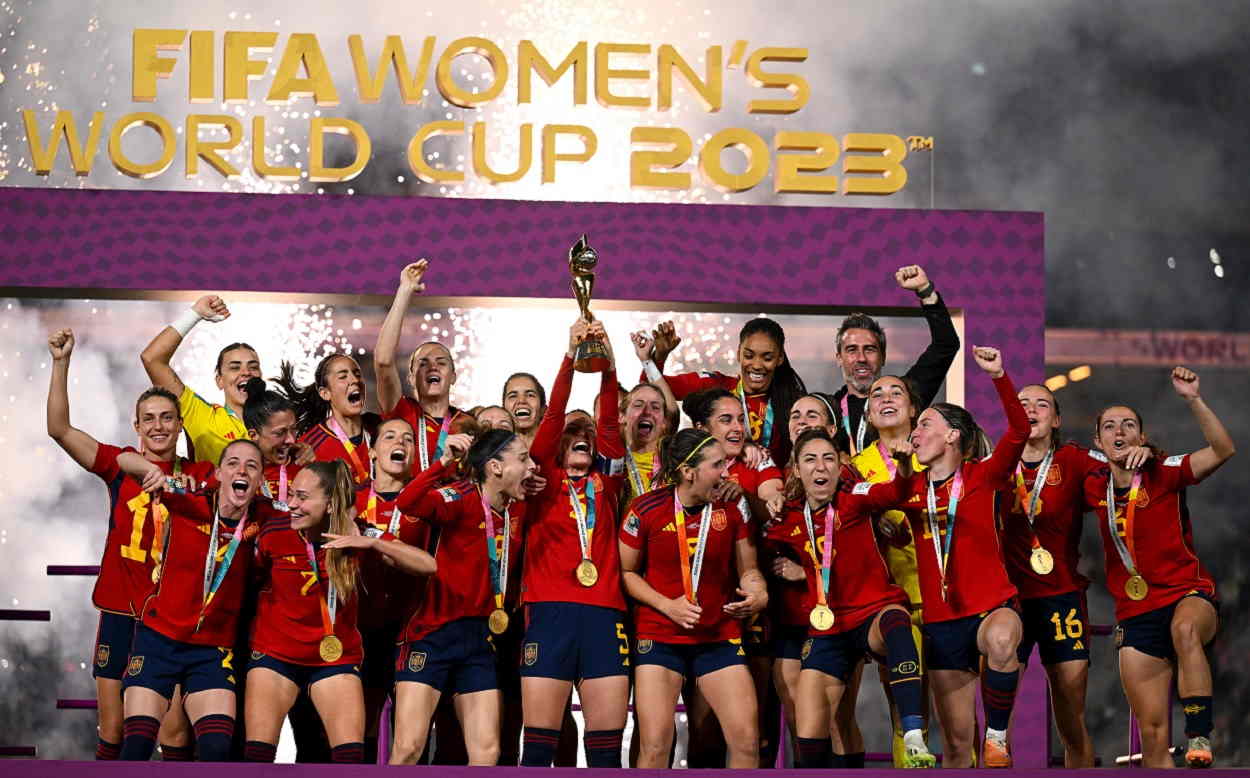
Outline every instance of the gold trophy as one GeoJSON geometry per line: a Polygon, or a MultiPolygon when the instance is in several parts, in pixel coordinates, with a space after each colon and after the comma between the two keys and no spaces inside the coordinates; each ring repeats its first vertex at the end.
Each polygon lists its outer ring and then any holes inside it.
{"type": "MultiPolygon", "coordinates": [[[[583,319],[588,323],[595,320],[589,308],[595,279],[594,269],[598,261],[598,254],[588,243],[584,233],[569,251],[569,265],[571,276],[571,286],[580,308],[583,319]]],[[[574,357],[574,369],[580,372],[591,373],[604,371],[610,362],[606,346],[600,339],[587,337],[578,344],[574,357]]]]}

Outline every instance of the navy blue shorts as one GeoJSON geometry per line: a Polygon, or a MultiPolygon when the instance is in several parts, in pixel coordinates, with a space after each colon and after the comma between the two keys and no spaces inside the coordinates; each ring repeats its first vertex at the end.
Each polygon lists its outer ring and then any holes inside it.
{"type": "Polygon", "coordinates": [[[1152,656],[1167,660],[1176,660],[1176,654],[1171,634],[1171,624],[1177,605],[1187,597],[1198,597],[1212,604],[1218,613],[1219,603],[1207,594],[1195,591],[1180,598],[1169,605],[1128,618],[1118,624],[1114,632],[1115,645],[1117,649],[1130,647],[1152,656]]]}
{"type": "Polygon", "coordinates": [[[743,646],[748,657],[773,657],[773,647],[771,637],[773,630],[770,614],[765,611],[761,611],[742,621],[743,646]]]}
{"type": "Polygon", "coordinates": [[[645,639],[640,639],[635,641],[634,661],[636,666],[651,665],[660,665],[680,674],[687,679],[694,679],[727,667],[746,664],[746,656],[741,639],[732,639],[707,643],[691,644],[666,643],[645,639]]]}
{"type": "Polygon", "coordinates": [[[363,658],[360,668],[363,687],[367,689],[378,689],[390,691],[394,683],[396,644],[403,626],[402,624],[393,624],[375,629],[361,631],[363,658]]]}
{"type": "Polygon", "coordinates": [[[353,674],[360,678],[361,670],[359,665],[343,664],[324,666],[313,666],[290,663],[258,651],[251,651],[248,669],[265,668],[281,675],[294,683],[302,691],[306,691],[314,684],[322,679],[342,674],[353,674]]]}
{"type": "Polygon", "coordinates": [[[413,682],[427,685],[443,693],[464,694],[499,689],[496,669],[495,650],[485,619],[467,618],[448,623],[421,639],[400,646],[396,661],[395,682],[413,682]]]}
{"type": "Polygon", "coordinates": [[[1080,590],[1054,596],[1025,599],[1021,600],[1022,639],[1017,652],[1020,663],[1026,663],[1034,645],[1037,645],[1042,664],[1049,665],[1070,661],[1089,661],[1088,634],[1088,620],[1085,593],[1080,590]]]}
{"type": "Polygon", "coordinates": [[[982,655],[977,645],[977,633],[982,622],[992,613],[1002,608],[1010,608],[1019,612],[1018,604],[1014,598],[999,606],[982,613],[947,621],[923,623],[922,628],[926,652],[925,663],[928,670],[959,670],[980,673],[982,655]]]}
{"type": "Polygon", "coordinates": [[[150,689],[167,698],[172,698],[176,686],[181,685],[183,694],[188,695],[201,691],[221,689],[236,691],[236,683],[233,648],[196,645],[173,640],[139,623],[135,629],[134,638],[123,683],[123,689],[134,686],[150,689]]]}
{"type": "Polygon", "coordinates": [[[801,670],[815,670],[847,682],[859,664],[866,658],[873,658],[883,662],[884,659],[872,653],[869,644],[869,636],[874,618],[868,618],[861,624],[849,630],[832,635],[823,635],[810,638],[804,644],[801,655],[802,663],[801,670]]]}
{"type": "Polygon", "coordinates": [[[122,680],[126,669],[136,622],[133,617],[114,613],[101,611],[93,655],[94,659],[92,677],[116,680],[122,680]]]}
{"type": "Polygon", "coordinates": [[[604,607],[564,602],[541,602],[528,605],[528,623],[521,651],[520,672],[521,677],[542,677],[574,682],[587,679],[629,675],[629,647],[624,628],[624,612],[604,607]]]}
{"type": "Polygon", "coordinates": [[[808,630],[807,625],[774,625],[772,632],[772,656],[776,659],[784,659],[801,660],[804,646],[807,640],[808,630]]]}

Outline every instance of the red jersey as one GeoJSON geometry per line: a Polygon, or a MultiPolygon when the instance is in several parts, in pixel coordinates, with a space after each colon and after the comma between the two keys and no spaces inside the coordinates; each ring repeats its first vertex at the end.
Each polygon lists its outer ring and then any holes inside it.
{"type": "MultiPolygon", "coordinates": [[[[150,495],[142,490],[141,484],[122,472],[116,462],[121,453],[139,453],[131,447],[121,448],[101,443],[98,447],[96,457],[89,471],[101,478],[108,487],[111,508],[109,526],[99,572],[92,596],[93,605],[99,610],[130,616],[141,614],[144,601],[153,590],[152,573],[155,562],[152,552],[157,511],[168,514],[167,506],[153,506],[150,495]]],[[[191,463],[184,459],[179,461],[182,472],[201,482],[211,476],[215,468],[208,462],[191,463]]],[[[155,462],[167,475],[173,472],[174,462],[155,462]]]]}
{"type": "Polygon", "coordinates": [[[272,500],[285,502],[291,488],[291,484],[302,467],[296,464],[279,465],[275,464],[266,464],[263,471],[264,479],[261,490],[264,495],[272,500]],[[283,470],[285,470],[285,491],[283,487],[283,470]]]}
{"type": "MultiPolygon", "coordinates": [[[[423,598],[407,623],[401,639],[405,642],[421,639],[447,623],[464,618],[487,618],[496,607],[486,535],[486,526],[478,487],[466,480],[434,490],[428,479],[415,479],[398,495],[397,504],[403,513],[414,515],[437,526],[439,534],[434,553],[438,571],[430,578],[423,598]]],[[[526,503],[517,502],[510,505],[508,574],[511,578],[520,550],[526,503]]],[[[493,510],[496,554],[502,565],[504,515],[493,510]]],[[[435,478],[444,471],[437,464],[424,474],[435,478]]],[[[401,535],[401,539],[408,543],[408,536],[401,535]]]]}
{"type": "MultiPolygon", "coordinates": [[[[205,571],[214,519],[216,493],[204,494],[166,494],[162,499],[171,512],[170,535],[159,582],[144,604],[141,620],[147,626],[173,640],[200,645],[217,646],[234,646],[238,628],[238,619],[246,589],[259,524],[278,512],[268,500],[258,499],[251,504],[240,544],[214,596],[205,608],[205,571]],[[197,622],[202,612],[204,617],[197,630],[197,622]]],[[[215,572],[223,563],[237,523],[223,519],[217,523],[217,562],[212,566],[215,572]]]]}
{"type": "MultiPolygon", "coordinates": [[[[873,525],[875,513],[894,505],[906,484],[899,479],[883,483],[855,482],[853,473],[844,467],[836,499],[827,603],[834,610],[835,620],[832,628],[823,631],[809,630],[810,635],[831,635],[853,630],[892,603],[907,607],[909,601],[906,592],[892,582],[887,564],[878,547],[873,525]]],[[[823,585],[822,567],[825,550],[826,512],[824,508],[811,512],[816,544],[815,551],[806,528],[803,501],[787,503],[782,519],[766,531],[768,537],[788,544],[798,551],[808,581],[804,601],[805,614],[817,604],[819,588],[823,585]]]]}
{"type": "MultiPolygon", "coordinates": [[[[767,393],[746,395],[747,409],[745,423],[748,438],[769,450],[775,461],[783,460],[786,432],[784,427],[788,420],[781,417],[777,410],[773,409],[771,425],[769,425],[769,409],[770,401],[767,393]]],[[[718,372],[702,371],[664,377],[675,398],[679,401],[696,392],[714,388],[721,388],[739,395],[738,387],[741,380],[739,376],[730,376],[718,372]]],[[[644,372],[640,381],[648,381],[644,372]]]]}
{"type": "Polygon", "coordinates": [[[1020,464],[1024,493],[1022,502],[1019,483],[1014,472],[1009,476],[1009,485],[999,498],[1001,538],[1008,575],[1023,599],[1054,596],[1088,588],[1089,580],[1078,572],[1079,550],[1084,510],[1083,489],[1086,475],[1101,464],[1084,448],[1070,442],[1055,450],[1039,499],[1037,512],[1031,529],[1026,515],[1027,505],[1036,481],[1040,462],[1020,464]],[[1040,545],[1052,555],[1055,569],[1045,575],[1037,574],[1029,564],[1034,533],[1040,545]]]}
{"type": "Polygon", "coordinates": [[[369,452],[370,446],[369,436],[364,432],[348,439],[350,451],[324,422],[307,430],[300,438],[300,442],[305,442],[313,447],[315,461],[326,461],[343,460],[348,466],[357,485],[365,483],[370,479],[371,465],[369,452]]]}
{"type": "MultiPolygon", "coordinates": [[[[403,396],[390,411],[383,416],[383,420],[402,419],[408,422],[417,433],[424,429],[427,456],[429,460],[428,466],[433,466],[442,454],[438,447],[444,418],[433,417],[425,413],[418,402],[411,397],[403,396]]],[[[473,420],[470,415],[450,405],[448,412],[452,419],[448,430],[449,434],[455,433],[462,422],[473,420]]],[[[420,452],[420,443],[417,442],[417,457],[413,469],[414,474],[421,471],[420,452]]]]}
{"type": "MultiPolygon", "coordinates": [[[[954,532],[946,570],[947,592],[943,598],[939,563],[928,521],[927,502],[928,471],[917,473],[907,482],[897,506],[907,516],[915,543],[925,623],[949,621],[985,612],[1018,595],[1007,574],[996,526],[995,506],[996,492],[1006,488],[1027,441],[1030,425],[1010,378],[1004,375],[993,382],[1008,418],[1008,431],[985,460],[961,462],[963,489],[958,501],[954,532]]],[[[944,545],[948,530],[947,511],[953,476],[936,487],[936,518],[940,540],[944,545]]]]}
{"type": "Polygon", "coordinates": [[[326,600],[330,585],[326,563],[326,551],[319,542],[313,545],[318,568],[315,572],[309,559],[304,537],[291,526],[289,514],[283,513],[267,517],[256,540],[256,562],[261,567],[262,583],[258,596],[256,616],[252,621],[251,649],[270,655],[282,661],[304,666],[324,666],[361,663],[363,656],[361,636],[357,626],[357,591],[346,597],[336,592],[337,607],[333,615],[332,630],[341,642],[343,653],[337,661],[327,662],[320,657],[319,644],[325,634],[321,603],[326,600]]]}
{"type": "MultiPolygon", "coordinates": [[[[387,563],[381,554],[366,554],[359,561],[358,589],[360,593],[357,625],[363,630],[379,629],[390,625],[405,624],[426,588],[427,576],[409,574],[387,563]]],[[[399,493],[374,493],[373,506],[370,505],[371,488],[366,486],[357,491],[356,509],[360,520],[366,525],[394,535],[405,543],[426,550],[430,548],[432,538],[431,525],[399,510],[395,503],[399,493]]]]}
{"type": "MultiPolygon", "coordinates": [[[[526,556],[521,589],[523,602],[571,602],[625,610],[625,602],[621,587],[617,510],[625,475],[607,475],[596,471],[571,481],[587,526],[592,518],[587,483],[593,484],[593,508],[594,528],[589,530],[588,554],[599,574],[594,586],[586,587],[578,582],[575,571],[582,559],[578,522],[569,489],[570,477],[557,463],[563,436],[565,412],[573,378],[573,361],[565,356],[553,385],[548,407],[536,432],[530,452],[547,482],[543,492],[533,498],[526,529],[526,547],[543,551],[526,556]]],[[[619,429],[618,384],[614,370],[602,373],[596,434],[597,453],[609,459],[621,458],[626,453],[619,429]]]]}
{"type": "MultiPolygon", "coordinates": [[[[1107,521],[1106,488],[1111,475],[1109,465],[1103,465],[1085,480],[1084,504],[1093,511],[1102,534],[1108,588],[1116,603],[1116,618],[1121,621],[1146,612],[1170,605],[1190,593],[1201,592],[1214,598],[1216,594],[1214,580],[1200,562],[1194,549],[1191,524],[1183,488],[1196,483],[1189,455],[1168,457],[1161,462],[1153,461],[1143,468],[1141,484],[1137,495],[1132,530],[1134,561],[1139,573],[1148,583],[1148,594],[1143,600],[1133,601],[1125,595],[1124,586],[1129,576],[1111,536],[1107,521]]],[[[1124,538],[1129,489],[1115,489],[1115,516],[1117,533],[1124,538]]]]}
{"type": "MultiPolygon", "coordinates": [[[[715,501],[712,506],[701,573],[695,592],[695,599],[702,609],[701,619],[691,631],[679,626],[665,615],[645,604],[637,603],[634,609],[636,637],[669,643],[694,644],[742,638],[742,623],[724,612],[723,606],[738,599],[735,550],[737,541],[751,537],[752,531],[735,504],[715,501]]],[[[674,487],[668,486],[653,491],[633,500],[619,534],[620,541],[642,553],[638,572],[656,592],[670,599],[685,596],[674,511],[674,487]]],[[[687,539],[693,572],[693,552],[698,540],[702,514],[702,509],[685,513],[687,539]]]]}

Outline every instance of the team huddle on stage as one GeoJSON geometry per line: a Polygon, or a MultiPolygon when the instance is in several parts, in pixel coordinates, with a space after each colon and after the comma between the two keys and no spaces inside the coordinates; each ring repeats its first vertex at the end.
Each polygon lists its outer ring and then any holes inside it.
{"type": "Polygon", "coordinates": [[[108,484],[110,526],[93,600],[101,615],[93,660],[99,707],[98,759],[149,760],[159,743],[163,759],[272,761],[288,714],[303,761],[373,762],[385,701],[392,697],[390,763],[576,765],[577,732],[568,709],[577,684],[589,766],[619,767],[631,697],[635,715],[632,764],[652,769],[671,765],[678,698],[685,702],[690,732],[689,767],[772,765],[783,709],[798,767],[863,767],[865,754],[854,709],[866,660],[875,660],[891,708],[895,767],[931,767],[929,706],[938,713],[944,766],[1011,767],[1008,729],[1021,669],[1036,646],[1046,673],[1068,767],[1094,766],[1084,715],[1090,635],[1077,551],[1085,512],[1101,527],[1123,687],[1141,728],[1144,765],[1170,766],[1168,712],[1174,673],[1185,716],[1189,766],[1211,766],[1212,680],[1205,649],[1218,625],[1215,583],[1196,557],[1183,493],[1234,455],[1233,440],[1199,395],[1199,376],[1179,366],[1169,376],[1209,445],[1189,455],[1168,455],[1148,439],[1140,412],[1120,404],[1104,408],[1093,431],[1062,428],[1065,437],[1092,440],[1092,449],[1062,439],[1058,401],[1043,385],[1014,386],[996,348],[976,346],[973,356],[999,396],[1008,430],[994,445],[966,409],[934,400],[961,345],[948,311],[921,267],[900,267],[895,280],[919,298],[932,343],[904,376],[883,375],[887,335],[869,315],[852,313],[831,336],[846,385],[835,394],[809,392],[787,358],[783,328],[768,318],[751,319],[740,331],[737,375],[662,372],[679,339],[670,322],[631,336],[642,379],[620,383],[617,355],[600,321],[576,318],[565,355],[526,354],[527,367],[553,382],[516,372],[501,389],[500,402],[464,411],[450,404],[456,368],[446,346],[425,342],[407,358],[407,395],[397,365],[404,315],[428,268],[423,260],[405,267],[373,354],[379,416],[367,411],[361,367],[347,354],[326,355],[305,387],[289,363],[267,384],[260,353],[240,342],[221,350],[214,373],[225,404],[207,402],[170,368],[175,350],[194,325],[230,315],[222,299],[209,294],[156,336],[141,356],[152,385],[135,403],[136,447],[97,440],[71,425],[68,388],[74,334],[52,332],[47,432],[73,459],[108,484]],[[568,409],[578,343],[601,340],[608,354],[592,411],[568,409]],[[976,727],[976,680],[980,681],[986,729],[976,727]],[[175,453],[185,434],[189,457],[175,453]]]}

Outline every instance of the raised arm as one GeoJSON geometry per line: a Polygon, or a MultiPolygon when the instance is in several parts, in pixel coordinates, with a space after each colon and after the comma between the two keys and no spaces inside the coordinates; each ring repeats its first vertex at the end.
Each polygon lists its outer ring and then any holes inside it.
{"type": "Polygon", "coordinates": [[[230,313],[223,299],[216,295],[204,295],[197,300],[192,307],[174,322],[162,329],[141,353],[141,360],[147,374],[153,385],[166,389],[181,398],[185,387],[170,363],[175,352],[190,330],[203,319],[217,322],[229,317],[230,313]]]}
{"type": "Polygon", "coordinates": [[[930,330],[931,341],[912,367],[907,372],[907,376],[913,381],[923,405],[927,407],[935,398],[960,349],[960,341],[949,312],[923,268],[917,265],[908,265],[896,271],[895,278],[901,288],[914,292],[920,300],[923,314],[930,330]]]}
{"type": "Polygon", "coordinates": [[[1203,400],[1200,394],[1199,376],[1187,368],[1179,366],[1173,369],[1171,376],[1173,388],[1189,407],[1202,432],[1208,446],[1192,453],[1190,457],[1190,464],[1195,480],[1201,481],[1234,455],[1235,445],[1227,430],[1219,419],[1203,400]]]}
{"type": "Polygon", "coordinates": [[[1017,392],[1011,380],[1005,373],[1000,352],[995,348],[974,346],[974,357],[979,367],[991,377],[1008,421],[1008,430],[998,442],[985,464],[987,481],[997,488],[1005,485],[1024,451],[1030,432],[1030,425],[1028,417],[1017,397],[1017,392]]]}
{"type": "MultiPolygon", "coordinates": [[[[678,415],[678,403],[671,386],[654,359],[658,359],[659,350],[654,340],[643,331],[630,334],[636,354],[643,366],[643,372],[645,379],[659,390],[664,398],[666,419],[678,415]]],[[[672,328],[671,322],[667,325],[672,328]]]]}
{"type": "Polygon", "coordinates": [[[403,268],[393,301],[380,330],[373,357],[379,406],[383,414],[391,413],[403,395],[402,382],[396,364],[396,353],[405,315],[413,294],[424,291],[423,277],[428,267],[428,261],[424,258],[403,268]]]}
{"type": "Polygon", "coordinates": [[[558,450],[565,424],[565,416],[573,378],[573,359],[578,344],[586,336],[588,328],[585,321],[580,318],[570,327],[568,347],[551,388],[546,410],[541,420],[530,449],[530,454],[545,472],[550,470],[558,454],[558,450]]]}
{"type": "Polygon", "coordinates": [[[52,367],[47,406],[47,431],[50,437],[83,468],[89,469],[94,465],[100,444],[90,435],[72,426],[70,419],[68,392],[68,374],[70,359],[74,345],[74,336],[71,329],[65,328],[52,333],[48,340],[48,346],[52,359],[52,367]]]}

